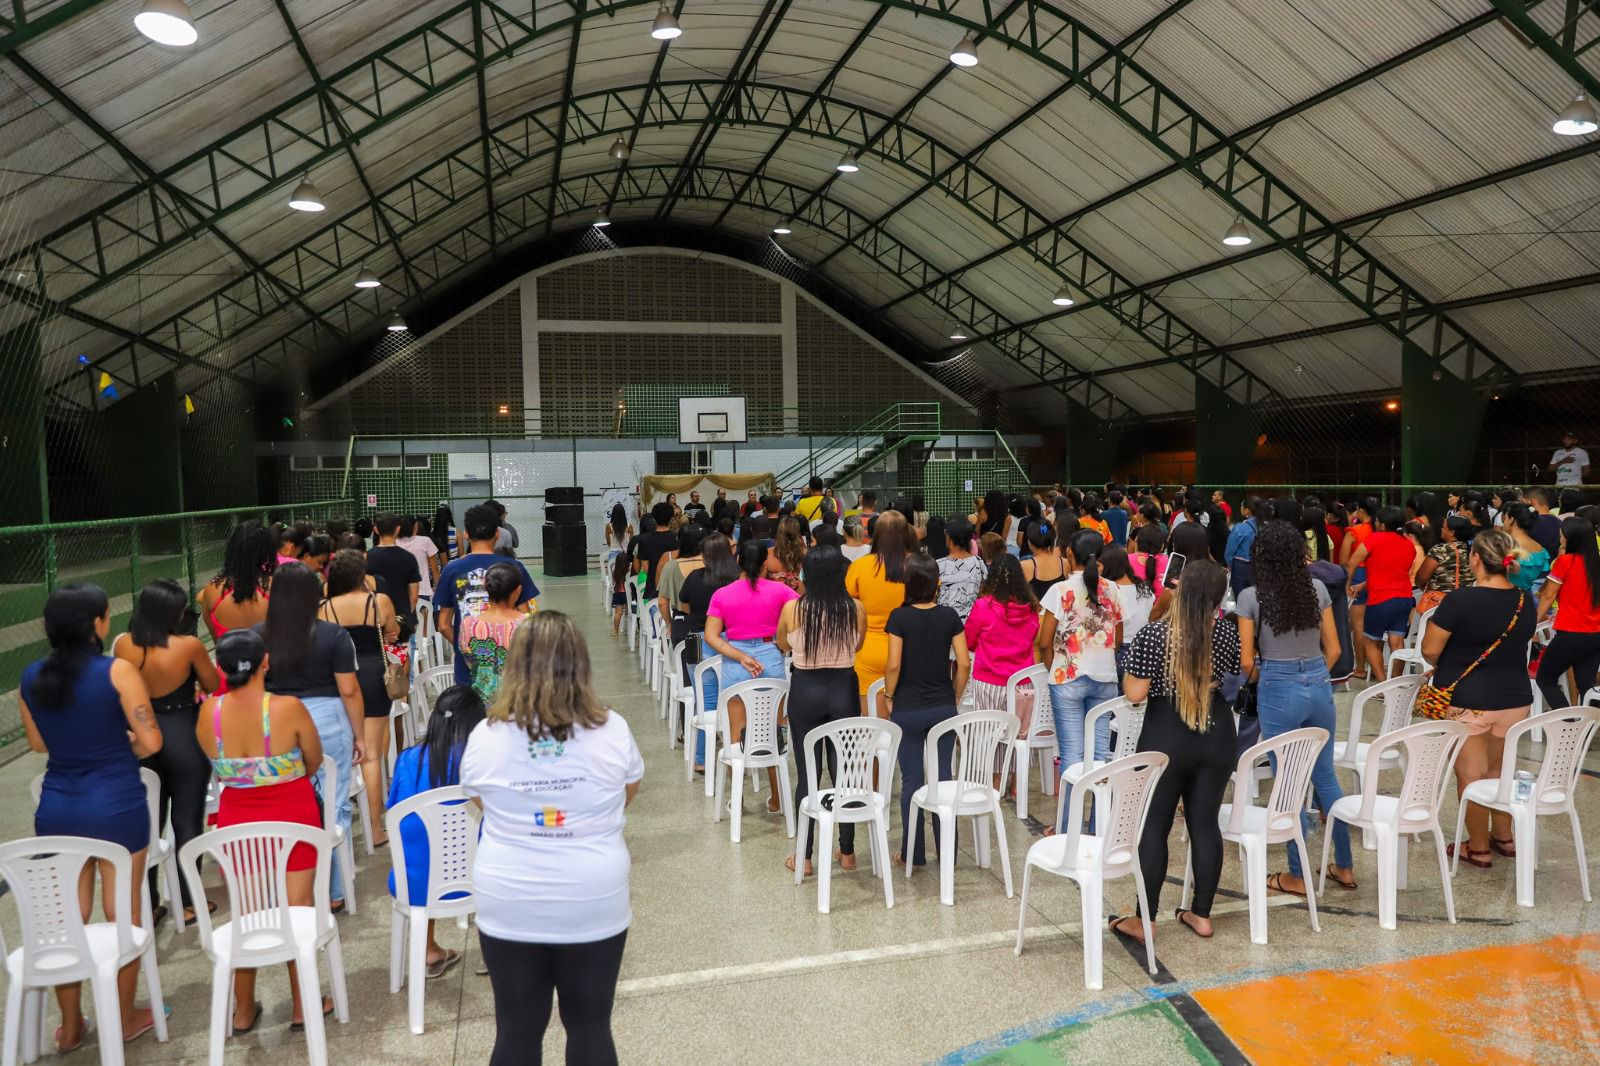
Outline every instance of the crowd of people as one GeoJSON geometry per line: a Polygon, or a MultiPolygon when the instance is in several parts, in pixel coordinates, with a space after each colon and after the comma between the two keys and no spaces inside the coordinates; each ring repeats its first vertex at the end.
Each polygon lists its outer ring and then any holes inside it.
{"type": "MultiPolygon", "coordinates": [[[[432,523],[386,513],[348,528],[240,523],[227,538],[222,567],[194,599],[174,580],[153,581],[136,594],[128,630],[111,641],[111,600],[95,584],[67,584],[47,597],[43,620],[50,653],[23,670],[19,704],[30,747],[48,756],[34,831],[109,841],[128,850],[136,885],[146,877],[152,828],[141,768],[153,769],[160,781],[159,825],[180,850],[212,828],[280,821],[322,829],[327,804],[345,833],[350,833],[352,774],[360,769],[373,815],[364,831],[375,846],[384,845],[384,808],[441,786],[460,785],[482,810],[482,834],[473,874],[479,944],[496,1003],[495,1064],[524,1063],[541,1044],[556,994],[569,1042],[588,1063],[616,1062],[609,1017],[631,914],[623,814],[643,776],[643,762],[626,721],[598,700],[586,641],[571,617],[534,608],[538,589],[523,565],[500,550],[516,545],[493,501],[468,509],[458,529],[444,508],[432,523]],[[391,704],[410,690],[409,662],[422,611],[430,610],[439,634],[454,645],[454,682],[433,698],[424,737],[398,753],[384,792],[391,704]],[[198,633],[202,617],[212,639],[209,649],[198,633]]],[[[399,826],[409,903],[427,901],[430,841],[417,815],[399,826]]],[[[288,852],[285,889],[290,906],[313,906],[317,850],[298,843],[288,852]]],[[[237,970],[232,986],[232,1034],[250,1033],[263,1022],[254,970],[237,970]]],[[[123,1037],[134,1041],[155,1027],[151,1009],[136,1004],[137,961],[119,972],[123,1037]]],[[[63,1053],[80,1047],[87,1030],[79,984],[57,988],[62,1020],[54,1041],[63,1053]]],[[[184,881],[179,899],[153,908],[152,926],[180,905],[189,919],[219,909],[203,885],[184,881]]],[[[97,875],[105,885],[103,911],[115,920],[110,863],[91,863],[78,885],[87,918],[97,875]]],[[[462,954],[440,945],[429,923],[425,958],[428,977],[443,976],[462,954]]],[[[289,1028],[303,1029],[307,1011],[331,1012],[333,1002],[303,1003],[291,963],[289,1028]]],[[[328,891],[335,914],[347,908],[336,848],[328,891]]],[[[132,894],[132,923],[142,924],[144,900],[159,898],[153,869],[147,893],[132,894]]]]}

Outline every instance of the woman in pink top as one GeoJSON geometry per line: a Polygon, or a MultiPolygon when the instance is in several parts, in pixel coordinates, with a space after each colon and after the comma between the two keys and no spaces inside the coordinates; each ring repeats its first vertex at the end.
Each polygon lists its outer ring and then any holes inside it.
{"type": "MultiPolygon", "coordinates": [[[[859,717],[854,658],[866,635],[865,607],[849,595],[844,582],[849,563],[836,545],[818,545],[804,557],[805,593],[801,598],[782,607],[777,634],[777,647],[793,654],[790,697],[787,706],[792,735],[797,738],[795,810],[809,793],[808,764],[815,752],[808,738],[812,730],[836,720],[859,717]]],[[[854,870],[854,823],[839,824],[839,857],[842,869],[854,870]]],[[[806,835],[805,872],[811,874],[814,835],[806,835]]],[[[829,776],[837,786],[836,756],[831,746],[827,750],[829,776]]],[[[786,865],[793,871],[796,858],[791,854],[786,865]]]]}
{"type": "MultiPolygon", "coordinates": [[[[974,659],[970,689],[974,694],[976,710],[1006,710],[1005,684],[1014,673],[1033,665],[1037,660],[1035,645],[1039,626],[1038,605],[1017,559],[1007,554],[995,558],[965,625],[966,640],[974,659]]],[[[1018,737],[1028,737],[1036,697],[1031,685],[1019,688],[1015,709],[1020,721],[1018,737]]],[[[999,787],[999,773],[995,774],[995,788],[999,787]]]]}
{"type": "MultiPolygon", "coordinates": [[[[799,597],[796,592],[780,582],[763,578],[768,549],[753,537],[739,544],[738,560],[741,577],[715,591],[708,604],[705,643],[723,658],[719,680],[719,691],[737,683],[757,677],[786,678],[783,655],[775,641],[783,606],[799,597]]],[[[741,700],[735,699],[729,702],[730,735],[742,739],[746,714],[741,700]]],[[[776,768],[769,768],[769,813],[781,813],[776,803],[778,786],[776,768]]]]}

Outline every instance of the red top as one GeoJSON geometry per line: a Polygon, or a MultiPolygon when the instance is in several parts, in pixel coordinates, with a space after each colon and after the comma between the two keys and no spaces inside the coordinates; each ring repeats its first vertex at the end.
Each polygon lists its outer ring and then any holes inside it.
{"type": "Polygon", "coordinates": [[[1586,568],[1581,558],[1573,554],[1563,554],[1556,559],[1547,579],[1561,586],[1556,601],[1559,608],[1555,615],[1553,626],[1556,631],[1592,633],[1600,631],[1600,609],[1595,606],[1586,568]]]}
{"type": "Polygon", "coordinates": [[[1367,535],[1363,545],[1367,550],[1366,569],[1368,606],[1403,597],[1411,599],[1412,591],[1410,569],[1416,555],[1412,542],[1402,534],[1388,531],[1374,531],[1367,535]]]}

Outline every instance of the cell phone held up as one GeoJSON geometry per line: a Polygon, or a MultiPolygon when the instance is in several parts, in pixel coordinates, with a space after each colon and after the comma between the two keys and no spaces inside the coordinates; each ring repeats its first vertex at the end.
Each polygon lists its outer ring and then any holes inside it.
{"type": "Polygon", "coordinates": [[[1187,558],[1181,553],[1171,553],[1168,557],[1168,563],[1163,585],[1167,589],[1176,588],[1183,567],[1187,558]]]}

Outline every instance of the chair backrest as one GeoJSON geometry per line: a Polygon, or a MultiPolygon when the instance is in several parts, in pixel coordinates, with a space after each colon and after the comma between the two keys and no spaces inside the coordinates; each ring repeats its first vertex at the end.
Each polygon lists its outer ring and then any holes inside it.
{"type": "Polygon", "coordinates": [[[421,792],[387,809],[385,823],[390,842],[397,900],[410,903],[403,823],[407,816],[415,816],[424,828],[428,843],[427,906],[454,905],[466,909],[463,901],[471,897],[472,875],[480,834],[481,808],[469,802],[464,788],[455,784],[421,792]],[[446,901],[448,894],[457,898],[446,901]]]}
{"type": "Polygon", "coordinates": [[[20,839],[0,845],[0,877],[9,887],[18,909],[25,974],[50,975],[50,984],[89,977],[94,967],[77,890],[83,866],[91,859],[110,861],[114,872],[113,896],[119,954],[131,950],[133,940],[131,918],[132,878],[130,853],[119,845],[95,839],[64,836],[45,836],[20,839]]]}
{"type": "Polygon", "coordinates": [[[429,667],[418,676],[412,690],[413,700],[418,706],[423,723],[431,715],[433,704],[442,692],[455,683],[454,664],[442,664],[429,667]]]}
{"type": "Polygon", "coordinates": [[[1517,749],[1522,738],[1537,729],[1544,732],[1543,755],[1534,788],[1534,796],[1540,807],[1563,809],[1576,788],[1589,749],[1600,726],[1600,708],[1583,706],[1558,709],[1525,719],[1511,727],[1507,734],[1501,768],[1497,802],[1511,802],[1517,768],[1517,749]]]}
{"type": "Polygon", "coordinates": [[[1035,701],[1029,735],[1025,739],[1055,735],[1053,714],[1048,713],[1048,691],[1047,687],[1048,667],[1043,664],[1035,664],[1012,674],[1005,683],[1006,710],[1020,720],[1017,704],[1021,688],[1031,686],[1035,701]]]}
{"type": "Polygon", "coordinates": [[[880,697],[886,686],[886,679],[880,678],[870,684],[866,697],[867,712],[869,716],[879,717],[879,709],[880,697]]]}
{"type": "Polygon", "coordinates": [[[887,749],[892,766],[902,737],[901,726],[885,719],[856,716],[826,723],[808,732],[800,742],[811,750],[807,765],[807,783],[809,796],[831,795],[833,812],[864,808],[875,793],[886,805],[892,789],[893,774],[880,774],[875,787],[873,771],[878,754],[887,749]],[[827,764],[822,749],[825,744],[832,747],[837,768],[833,775],[832,787],[826,791],[819,788],[818,767],[827,764]]]}
{"type": "Polygon", "coordinates": [[[1003,793],[1011,761],[998,754],[1007,751],[1017,735],[1019,723],[1015,716],[1005,711],[972,711],[956,715],[939,723],[928,732],[924,745],[925,780],[930,786],[941,779],[938,773],[938,749],[946,734],[955,733],[955,749],[951,762],[952,780],[958,783],[958,797],[965,797],[970,789],[980,788],[986,792],[993,790],[993,776],[998,761],[1001,768],[1001,789],[1003,793]]]}
{"type": "Polygon", "coordinates": [[[1092,769],[1098,765],[1095,755],[1094,738],[1098,720],[1108,714],[1114,716],[1117,739],[1116,745],[1112,753],[1112,759],[1121,759],[1135,753],[1143,725],[1146,705],[1133,703],[1125,697],[1119,696],[1102,702],[1090,710],[1084,721],[1084,757],[1087,769],[1092,769]]]}
{"type": "Polygon", "coordinates": [[[658,600],[652,600],[645,606],[645,616],[647,625],[646,630],[649,640],[657,642],[662,627],[658,600]]]}
{"type": "Polygon", "coordinates": [[[1367,753],[1359,818],[1364,821],[1372,820],[1379,779],[1380,759],[1390,749],[1403,749],[1405,776],[1396,799],[1395,824],[1399,829],[1429,825],[1436,819],[1445,788],[1451,784],[1453,763],[1468,734],[1468,727],[1461,722],[1427,720],[1384,735],[1373,741],[1367,753]]]}
{"type": "Polygon", "coordinates": [[[1131,872],[1137,861],[1138,846],[1155,784],[1168,765],[1169,756],[1152,750],[1113,760],[1097,768],[1070,788],[1065,785],[1059,790],[1057,818],[1060,825],[1063,804],[1070,790],[1072,807],[1067,815],[1068,835],[1065,854],[1075,861],[1080,852],[1085,799],[1091,794],[1097,794],[1096,836],[1101,842],[1100,858],[1104,877],[1115,877],[1131,872]]]}
{"type": "Polygon", "coordinates": [[[706,697],[706,678],[713,675],[720,676],[720,668],[724,658],[718,654],[702,659],[695,665],[691,675],[694,698],[694,712],[704,712],[706,697]]]}
{"type": "Polygon", "coordinates": [[[1254,745],[1240,755],[1235,773],[1232,804],[1228,831],[1238,833],[1242,828],[1246,810],[1253,806],[1255,765],[1264,757],[1272,755],[1275,769],[1271,791],[1265,804],[1268,834],[1291,831],[1298,822],[1318,755],[1331,736],[1327,730],[1317,727],[1307,727],[1289,731],[1254,745]]]}
{"type": "Polygon", "coordinates": [[[1425,639],[1428,625],[1437,607],[1427,609],[1417,616],[1415,623],[1405,643],[1407,647],[1414,650],[1421,647],[1425,639]]]}
{"type": "Polygon", "coordinates": [[[154,847],[162,837],[160,822],[160,797],[161,783],[159,775],[150,767],[141,767],[140,774],[145,791],[149,816],[149,836],[150,846],[154,847]]]}
{"type": "Polygon", "coordinates": [[[728,716],[728,703],[736,697],[742,700],[745,712],[745,725],[742,749],[745,755],[751,757],[777,756],[779,752],[780,720],[790,684],[782,679],[759,677],[722,688],[718,695],[717,713],[724,744],[730,746],[741,741],[731,735],[731,723],[728,716]]]}
{"type": "Polygon", "coordinates": [[[418,636],[425,639],[431,637],[434,631],[433,615],[431,603],[419,597],[415,610],[418,619],[417,632],[418,636]]]}
{"type": "Polygon", "coordinates": [[[628,612],[634,615],[640,614],[642,591],[637,581],[630,574],[624,581],[625,600],[628,612]]]}
{"type": "MultiPolygon", "coordinates": [[[[234,959],[243,965],[251,954],[280,953],[294,945],[286,868],[293,848],[300,843],[314,848],[316,856],[313,891],[317,930],[332,923],[330,889],[332,838],[325,830],[297,823],[261,821],[208,831],[186,843],[179,851],[179,865],[193,898],[204,899],[205,887],[199,871],[199,857],[207,854],[214,860],[229,896],[229,916],[233,926],[234,959]]],[[[210,956],[214,956],[212,921],[206,907],[195,910],[202,948],[210,956]]]]}
{"type": "MultiPolygon", "coordinates": [[[[332,840],[338,837],[338,824],[337,813],[340,805],[337,798],[343,795],[339,790],[342,786],[348,791],[349,783],[340,781],[338,762],[332,758],[324,758],[318,772],[321,782],[320,794],[323,817],[323,827],[332,840]]],[[[352,766],[352,776],[357,776],[358,772],[352,766]]]]}
{"type": "Polygon", "coordinates": [[[1424,679],[1422,675],[1406,675],[1376,683],[1359,692],[1352,702],[1345,760],[1353,764],[1356,746],[1360,741],[1366,704],[1375,699],[1381,700],[1382,715],[1377,734],[1379,738],[1406,726],[1411,719],[1414,701],[1424,679]]]}

